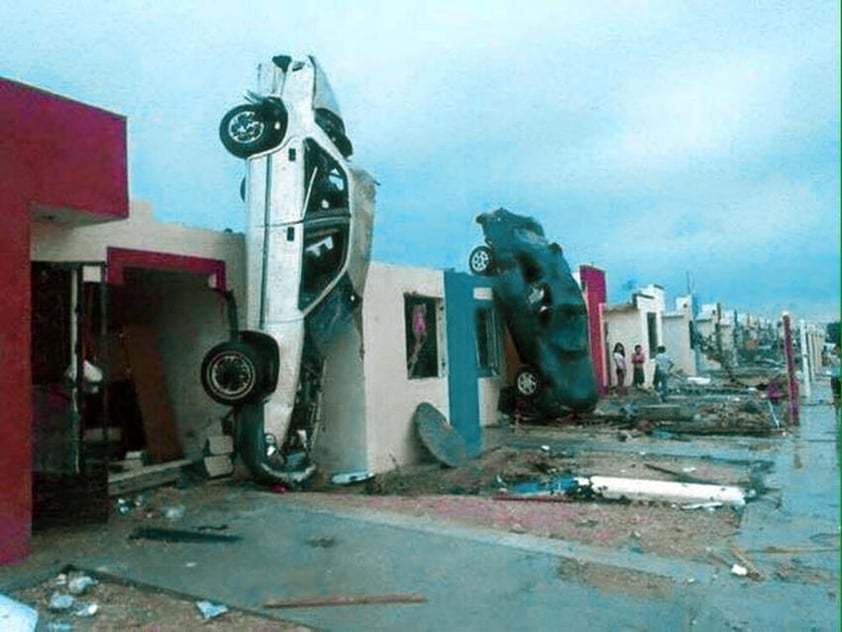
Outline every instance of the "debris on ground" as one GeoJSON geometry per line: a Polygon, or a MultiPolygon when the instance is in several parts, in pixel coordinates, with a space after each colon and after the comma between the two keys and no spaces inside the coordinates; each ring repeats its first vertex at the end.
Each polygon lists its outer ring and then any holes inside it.
{"type": "Polygon", "coordinates": [[[84,604],[76,600],[72,608],[59,611],[50,610],[49,605],[57,586],[65,586],[72,571],[65,574],[65,578],[53,577],[39,584],[15,591],[10,597],[0,596],[0,630],[33,632],[37,630],[66,630],[72,632],[89,632],[103,630],[190,630],[198,629],[259,630],[263,632],[307,632],[312,629],[302,625],[280,620],[255,612],[238,610],[208,600],[192,598],[147,586],[134,584],[105,574],[89,572],[83,574],[96,579],[96,584],[88,587],[84,604]]]}

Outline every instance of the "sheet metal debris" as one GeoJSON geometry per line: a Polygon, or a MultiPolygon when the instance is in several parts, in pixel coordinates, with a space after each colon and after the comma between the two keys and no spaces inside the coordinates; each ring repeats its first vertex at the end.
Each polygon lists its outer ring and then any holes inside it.
{"type": "Polygon", "coordinates": [[[422,441],[425,446],[439,461],[451,467],[457,467],[464,464],[468,458],[466,445],[463,438],[459,435],[443,414],[430,403],[425,402],[418,405],[413,416],[413,421],[417,428],[422,441]]]}

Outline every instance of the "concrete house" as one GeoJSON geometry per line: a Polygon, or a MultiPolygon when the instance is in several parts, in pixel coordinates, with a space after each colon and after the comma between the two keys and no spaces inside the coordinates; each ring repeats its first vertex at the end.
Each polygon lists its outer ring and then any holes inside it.
{"type": "MultiPolygon", "coordinates": [[[[608,368],[606,386],[616,387],[616,377],[613,369],[612,352],[616,343],[622,343],[628,360],[636,344],[640,344],[647,358],[644,368],[646,386],[651,384],[654,373],[654,358],[658,344],[663,344],[664,336],[663,316],[665,305],[665,294],[662,287],[655,285],[650,285],[633,293],[628,303],[603,305],[603,315],[605,335],[605,361],[608,368]]],[[[626,380],[626,385],[630,384],[630,375],[626,380]]]]}
{"type": "MultiPolygon", "coordinates": [[[[90,500],[92,517],[100,519],[109,515],[107,463],[129,450],[145,449],[154,464],[192,462],[201,456],[206,436],[218,431],[229,409],[205,396],[197,373],[204,352],[228,335],[230,324],[223,293],[229,293],[238,305],[245,305],[244,236],[156,222],[149,203],[128,201],[125,118],[15,82],[0,80],[0,117],[7,132],[0,143],[0,161],[7,176],[0,188],[0,219],[3,223],[0,278],[8,298],[0,338],[0,356],[11,359],[0,385],[4,401],[0,421],[6,429],[4,454],[0,462],[0,563],[11,563],[26,556],[33,522],[48,517],[63,519],[90,500]]],[[[322,415],[324,422],[316,457],[327,471],[367,470],[378,472],[425,458],[411,416],[419,402],[430,402],[447,417],[464,440],[469,454],[479,451],[482,426],[496,422],[498,394],[507,374],[504,334],[487,282],[463,273],[373,263],[358,326],[336,341],[326,369],[322,415]],[[414,328],[423,313],[424,336],[414,328]]]]}

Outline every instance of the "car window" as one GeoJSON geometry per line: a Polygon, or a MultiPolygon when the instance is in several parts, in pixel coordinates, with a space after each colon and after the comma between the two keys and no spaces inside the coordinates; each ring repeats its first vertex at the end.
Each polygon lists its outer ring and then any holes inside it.
{"type": "Polygon", "coordinates": [[[346,255],[349,226],[347,218],[324,222],[304,223],[302,274],[299,293],[299,309],[303,310],[313,303],[341,272],[346,255]]]}
{"type": "Polygon", "coordinates": [[[307,195],[305,211],[305,219],[332,213],[348,213],[349,206],[348,197],[348,178],[344,170],[327,152],[311,139],[307,139],[304,144],[305,158],[305,174],[307,185],[307,195]]]}

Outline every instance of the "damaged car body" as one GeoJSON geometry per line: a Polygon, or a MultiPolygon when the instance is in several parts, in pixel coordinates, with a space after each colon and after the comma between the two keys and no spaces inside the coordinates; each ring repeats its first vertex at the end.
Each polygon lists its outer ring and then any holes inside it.
{"type": "Polygon", "coordinates": [[[207,352],[201,367],[201,383],[211,399],[234,408],[236,450],[257,480],[270,483],[298,483],[309,477],[316,468],[310,457],[319,426],[321,390],[325,358],[329,345],[344,328],[353,325],[358,314],[370,259],[376,181],[368,173],[349,164],[353,149],[327,78],[313,56],[299,61],[280,55],[259,68],[258,90],[246,92],[247,103],[233,108],[220,120],[220,141],[230,153],[245,160],[246,174],[242,190],[247,212],[246,241],[247,291],[246,327],[240,331],[235,306],[229,299],[230,339],[207,352]]]}
{"type": "Polygon", "coordinates": [[[515,214],[502,208],[479,215],[476,220],[482,227],[486,243],[475,248],[469,256],[469,268],[472,273],[492,277],[494,299],[503,315],[523,364],[517,372],[514,387],[519,396],[530,399],[545,416],[553,417],[592,411],[598,399],[598,389],[589,350],[587,311],[581,290],[571,273],[560,246],[546,240],[542,226],[532,218],[515,214]]]}

